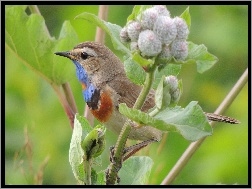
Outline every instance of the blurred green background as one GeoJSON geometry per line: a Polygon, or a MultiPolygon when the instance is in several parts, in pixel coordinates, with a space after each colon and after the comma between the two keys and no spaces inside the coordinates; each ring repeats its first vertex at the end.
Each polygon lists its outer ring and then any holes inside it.
{"type": "MultiPolygon", "coordinates": [[[[71,136],[71,130],[68,119],[55,93],[50,85],[38,75],[20,62],[20,60],[7,50],[5,62],[5,161],[5,184],[36,184],[36,175],[43,180],[43,184],[76,184],[68,159],[68,153],[71,136]],[[45,158],[49,158],[44,169],[45,158]],[[27,134],[24,134],[25,128],[27,128],[27,134]]],[[[192,22],[188,40],[198,44],[204,44],[208,47],[208,51],[219,58],[219,62],[210,70],[202,74],[197,73],[195,64],[184,66],[179,77],[183,82],[183,94],[179,105],[185,107],[191,100],[198,101],[205,112],[213,112],[219,105],[248,66],[248,6],[190,6],[190,11],[192,22]]],[[[173,183],[174,184],[248,184],[248,145],[248,97],[248,85],[246,85],[225,114],[240,120],[242,124],[232,125],[219,123],[214,129],[214,134],[208,137],[173,183]]],[[[98,6],[38,6],[52,36],[58,37],[63,22],[68,19],[77,32],[80,42],[94,40],[96,28],[93,24],[83,20],[74,20],[75,16],[83,12],[98,14],[98,6]]],[[[169,133],[167,139],[163,139],[160,143],[151,145],[138,154],[148,155],[155,161],[148,184],[160,184],[189,144],[186,140],[176,133],[169,133]]],[[[133,6],[109,6],[108,21],[124,27],[127,17],[131,13],[133,6]]],[[[81,88],[73,72],[73,76],[70,82],[79,112],[82,113],[85,105],[82,97],[81,88]]],[[[109,162],[108,148],[116,142],[116,136],[108,130],[106,150],[103,155],[103,166],[98,169],[105,169],[109,162]]],[[[178,16],[185,10],[187,6],[166,6],[173,16],[178,16]]],[[[109,37],[106,37],[106,45],[122,59],[123,54],[114,50],[109,37]]]]}

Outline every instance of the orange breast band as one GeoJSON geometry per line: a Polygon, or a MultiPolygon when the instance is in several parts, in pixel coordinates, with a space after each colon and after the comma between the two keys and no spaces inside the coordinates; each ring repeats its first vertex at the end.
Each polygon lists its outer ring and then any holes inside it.
{"type": "Polygon", "coordinates": [[[102,92],[100,98],[100,103],[99,108],[94,110],[90,109],[93,115],[101,122],[106,122],[110,117],[112,113],[113,109],[113,103],[109,93],[107,92],[102,92]]]}
{"type": "Polygon", "coordinates": [[[81,81],[82,90],[85,90],[86,88],[86,87],[85,83],[82,83],[81,81]]]}

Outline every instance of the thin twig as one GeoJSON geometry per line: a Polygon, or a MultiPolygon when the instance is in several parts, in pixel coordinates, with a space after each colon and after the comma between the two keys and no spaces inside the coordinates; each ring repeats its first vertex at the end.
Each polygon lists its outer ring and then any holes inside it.
{"type": "Polygon", "coordinates": [[[67,100],[74,114],[76,114],[78,112],[76,104],[74,98],[71,88],[68,82],[63,84],[62,83],[62,87],[65,94],[67,100]]]}
{"type": "MultiPolygon", "coordinates": [[[[187,163],[206,138],[206,137],[203,138],[195,142],[192,142],[182,155],[180,158],[166,177],[162,182],[161,185],[167,185],[171,184],[187,163]]],[[[246,69],[242,76],[240,78],[237,82],[223,101],[220,105],[216,110],[215,112],[216,114],[220,114],[227,110],[227,109],[231,104],[242,89],[247,82],[248,80],[248,69],[246,69]]],[[[213,127],[215,124],[215,122],[211,122],[210,125],[213,127]]]]}

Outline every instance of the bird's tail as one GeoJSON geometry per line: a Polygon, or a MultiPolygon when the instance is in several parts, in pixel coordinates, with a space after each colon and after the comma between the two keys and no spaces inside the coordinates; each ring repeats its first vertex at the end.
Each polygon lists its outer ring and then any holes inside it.
{"type": "Polygon", "coordinates": [[[240,121],[233,118],[231,118],[227,116],[220,115],[212,113],[207,113],[205,112],[206,115],[209,121],[213,121],[224,122],[232,124],[239,124],[240,122],[240,121]]]}

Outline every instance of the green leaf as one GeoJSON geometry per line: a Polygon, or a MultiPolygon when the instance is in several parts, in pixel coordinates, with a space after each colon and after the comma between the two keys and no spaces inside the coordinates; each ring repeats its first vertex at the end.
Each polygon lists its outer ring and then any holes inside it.
{"type": "Polygon", "coordinates": [[[119,170],[120,184],[125,185],[140,185],[147,184],[150,174],[152,166],[153,166],[153,162],[151,158],[143,156],[132,156],[124,162],[122,167],[120,171],[119,170]]]}
{"type": "Polygon", "coordinates": [[[88,127],[90,127],[87,121],[82,120],[81,123],[78,119],[78,115],[76,115],[74,121],[74,127],[70,144],[69,155],[69,161],[72,168],[73,173],[76,179],[79,183],[83,183],[84,176],[83,161],[84,151],[82,150],[81,143],[83,135],[82,124],[83,122],[83,126],[88,127]]]}
{"type": "Polygon", "coordinates": [[[208,52],[206,47],[202,43],[201,45],[197,45],[191,42],[190,41],[188,45],[189,49],[189,51],[188,58],[186,59],[191,59],[195,61],[197,65],[197,71],[200,73],[202,73],[213,67],[216,62],[217,64],[218,59],[217,57],[213,55],[208,52]]]}
{"type": "Polygon", "coordinates": [[[138,5],[134,6],[132,13],[128,16],[127,21],[127,23],[132,20],[136,20],[137,16],[138,15],[141,8],[141,5],[138,5]]]}
{"type": "Polygon", "coordinates": [[[111,38],[112,41],[115,49],[120,50],[125,53],[129,55],[131,55],[131,53],[128,48],[127,48],[121,43],[120,38],[120,32],[122,28],[119,26],[115,24],[110,23],[102,20],[100,18],[95,15],[90,13],[85,12],[75,17],[75,19],[83,19],[87,20],[103,29],[111,38]]]}
{"type": "Polygon", "coordinates": [[[126,116],[132,120],[142,125],[146,125],[151,126],[163,131],[177,132],[181,134],[184,138],[191,141],[195,141],[201,138],[212,134],[212,129],[209,124],[206,116],[199,105],[195,101],[191,101],[186,108],[182,108],[179,106],[172,108],[167,108],[158,112],[153,118],[147,114],[136,109],[129,108],[124,104],[119,104],[119,109],[120,113],[126,116]]]}
{"type": "Polygon", "coordinates": [[[164,76],[163,76],[159,83],[159,84],[156,91],[155,92],[155,103],[158,109],[161,109],[163,104],[163,86],[164,76]]]}
{"type": "Polygon", "coordinates": [[[143,66],[147,66],[151,64],[154,64],[155,60],[151,59],[146,59],[141,56],[138,52],[137,52],[133,54],[132,59],[138,63],[139,65],[145,67],[143,66]]]}
{"type": "MultiPolygon", "coordinates": [[[[93,128],[91,127],[89,123],[85,117],[78,114],[75,115],[76,123],[77,124],[79,124],[80,123],[82,127],[82,139],[84,139],[88,134],[89,133],[91,132],[93,128]]],[[[74,123],[75,125],[75,122],[74,123]]]]}
{"type": "Polygon", "coordinates": [[[189,11],[189,7],[185,8],[187,9],[179,16],[185,20],[189,30],[190,30],[191,22],[191,17],[189,11]]]}
{"type": "Polygon", "coordinates": [[[14,53],[18,59],[22,60],[23,63],[30,68],[40,75],[46,80],[50,83],[55,83],[53,84],[59,85],[64,83],[73,77],[74,66],[69,63],[69,61],[63,60],[59,58],[54,55],[54,51],[62,50],[57,48],[64,48],[64,50],[72,48],[76,44],[78,40],[77,35],[72,27],[68,21],[64,23],[61,31],[64,35],[62,34],[60,39],[57,40],[49,35],[46,27],[45,22],[42,16],[35,14],[27,15],[23,7],[24,6],[15,6],[6,8],[5,27],[5,31],[6,37],[5,44],[6,48],[14,53]]]}
{"type": "Polygon", "coordinates": [[[127,77],[134,83],[138,85],[143,85],[146,77],[146,74],[142,67],[133,60],[132,59],[130,56],[129,58],[127,58],[124,62],[124,66],[127,77]]]}

